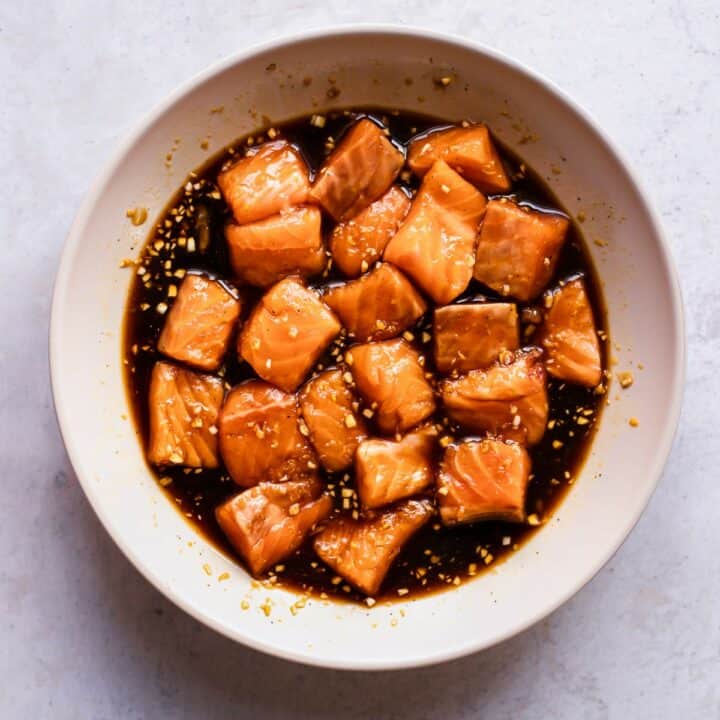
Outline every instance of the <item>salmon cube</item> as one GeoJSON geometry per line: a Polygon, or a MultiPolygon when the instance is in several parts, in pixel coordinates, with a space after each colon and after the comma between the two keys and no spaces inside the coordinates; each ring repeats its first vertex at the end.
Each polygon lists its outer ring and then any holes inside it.
{"type": "Polygon", "coordinates": [[[443,381],[440,386],[440,395],[449,416],[467,430],[474,432],[488,431],[532,445],[538,443],[544,434],[548,415],[548,401],[546,385],[546,372],[541,360],[542,353],[538,350],[516,352],[509,362],[500,361],[486,370],[474,370],[457,378],[443,381]]]}
{"type": "Polygon", "coordinates": [[[342,470],[351,465],[358,445],[367,437],[367,430],[363,418],[357,411],[357,400],[343,379],[341,370],[327,370],[313,378],[305,385],[300,394],[300,410],[309,432],[310,439],[323,466],[331,472],[342,470]]]}
{"type": "Polygon", "coordinates": [[[386,247],[384,257],[405,272],[438,304],[447,304],[464,291],[472,278],[478,226],[485,210],[486,198],[445,163],[439,159],[425,177],[405,221],[386,247]]]}
{"type": "Polygon", "coordinates": [[[183,280],[166,320],[157,345],[159,351],[169,357],[202,370],[213,371],[219,367],[227,351],[233,330],[241,311],[241,302],[229,289],[216,280],[196,274],[187,274],[183,280]]]}
{"type": "Polygon", "coordinates": [[[437,496],[441,520],[446,526],[492,519],[519,522],[525,521],[525,502],[531,467],[531,462],[528,452],[519,444],[494,438],[488,438],[481,440],[466,440],[447,448],[440,464],[437,496]]]}
{"type": "Polygon", "coordinates": [[[267,291],[247,321],[239,339],[239,351],[242,358],[249,363],[260,377],[287,392],[293,392],[304,380],[310,370],[341,329],[341,325],[331,310],[322,302],[314,291],[307,289],[297,278],[286,278],[267,291]]]}
{"type": "Polygon", "coordinates": [[[195,372],[161,361],[155,364],[152,371],[148,398],[150,429],[148,456],[151,463],[161,466],[176,466],[214,468],[219,465],[217,437],[217,421],[224,395],[223,384],[219,378],[195,372]]]}
{"type": "Polygon", "coordinates": [[[218,507],[215,512],[218,523],[229,541],[246,562],[251,573],[257,576],[294,553],[317,525],[328,517],[332,509],[332,499],[322,492],[323,484],[315,478],[281,483],[261,483],[238,494],[218,507]]]}
{"type": "Polygon", "coordinates": [[[281,482],[316,474],[317,464],[314,452],[301,431],[296,397],[259,380],[251,380],[237,386],[228,394],[219,419],[219,442],[222,458],[231,477],[239,486],[250,487],[264,481],[281,482]]]}
{"type": "Polygon", "coordinates": [[[419,424],[435,411],[434,391],[425,377],[421,355],[402,339],[353,346],[347,353],[351,367],[352,377],[359,392],[374,413],[376,423],[381,432],[389,434],[402,433],[419,424]]]}
{"type": "Polygon", "coordinates": [[[231,209],[236,222],[242,224],[255,222],[307,201],[310,188],[307,166],[297,150],[286,141],[276,141],[263,144],[252,149],[242,158],[218,176],[218,184],[225,199],[231,209]]]}
{"type": "Polygon", "coordinates": [[[569,226],[567,218],[558,214],[541,212],[522,206],[504,198],[489,202],[479,238],[473,275],[478,281],[504,296],[510,296],[524,302],[531,301],[539,295],[552,278],[569,226]]]}
{"type": "Polygon", "coordinates": [[[335,572],[367,595],[376,595],[393,562],[409,539],[429,520],[433,513],[432,504],[427,500],[409,500],[366,519],[357,520],[341,517],[331,521],[314,538],[314,548],[318,556],[335,572]]]}
{"type": "Polygon", "coordinates": [[[502,351],[515,351],[519,346],[518,316],[516,306],[510,303],[468,303],[442,307],[435,310],[433,326],[435,366],[439,372],[448,373],[452,371],[463,372],[488,366],[497,360],[502,351]]]}
{"type": "Polygon", "coordinates": [[[404,163],[404,155],[388,138],[381,127],[366,117],[353,124],[321,168],[310,192],[311,201],[318,203],[337,221],[343,221],[355,216],[384,194],[392,184],[404,163]]]}
{"type": "Polygon", "coordinates": [[[565,283],[547,294],[545,305],[546,309],[543,323],[540,327],[539,341],[546,353],[545,365],[548,372],[559,379],[589,387],[597,386],[602,378],[602,367],[599,342],[591,305],[582,278],[576,278],[565,283]]]}
{"type": "Polygon", "coordinates": [[[344,326],[353,337],[362,342],[387,339],[397,336],[416,322],[426,311],[427,307],[425,301],[412,284],[402,273],[389,263],[379,264],[372,272],[358,279],[333,288],[326,292],[323,299],[338,316],[344,326]]]}
{"type": "Polygon", "coordinates": [[[408,151],[408,165],[418,176],[423,177],[437,160],[443,160],[452,168],[484,192],[493,194],[508,192],[511,186],[510,181],[495,147],[487,127],[479,124],[467,127],[455,127],[432,132],[418,137],[410,143],[408,151]]]}
{"type": "Polygon", "coordinates": [[[229,224],[224,228],[234,275],[241,282],[260,287],[267,287],[293,273],[305,278],[321,273],[327,265],[327,258],[321,232],[321,212],[316,206],[298,206],[256,222],[243,225],[229,224]]]}
{"type": "Polygon", "coordinates": [[[357,277],[380,259],[387,244],[395,234],[410,208],[411,201],[406,193],[396,186],[392,186],[385,194],[351,219],[337,224],[332,233],[329,244],[333,261],[340,271],[349,277],[357,277]]]}
{"type": "Polygon", "coordinates": [[[355,461],[357,492],[364,508],[377,508],[411,496],[423,491],[433,483],[434,477],[432,458],[436,443],[437,431],[433,425],[428,425],[404,436],[400,441],[373,439],[362,442],[358,448],[355,461]]]}

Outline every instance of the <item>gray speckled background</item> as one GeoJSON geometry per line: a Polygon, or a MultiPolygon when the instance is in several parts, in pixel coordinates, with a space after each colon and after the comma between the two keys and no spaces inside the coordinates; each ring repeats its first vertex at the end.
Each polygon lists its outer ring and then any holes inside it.
{"type": "Polygon", "coordinates": [[[0,243],[0,447],[2,492],[0,590],[0,718],[379,718],[653,718],[720,718],[720,439],[719,435],[720,273],[720,124],[720,6],[712,0],[650,1],[525,0],[521,2],[414,0],[306,3],[290,0],[253,3],[207,2],[110,2],[44,1],[0,4],[0,243]],[[103,531],[84,498],[65,455],[53,415],[48,378],[46,334],[52,282],[63,239],[82,196],[121,134],[172,88],[208,64],[249,43],[299,29],[333,23],[382,20],[416,24],[468,35],[504,50],[549,76],[591,111],[632,160],[661,213],[680,270],[687,307],[689,360],[685,411],[669,465],[648,510],[623,548],[594,581],[548,620],[499,647],[462,661],[419,671],[363,675],[309,669],[259,655],[221,638],[169,604],[130,566],[103,531]]]}

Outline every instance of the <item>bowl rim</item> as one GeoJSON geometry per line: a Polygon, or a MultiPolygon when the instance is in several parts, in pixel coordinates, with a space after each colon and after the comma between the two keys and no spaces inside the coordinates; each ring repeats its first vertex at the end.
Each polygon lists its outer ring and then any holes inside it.
{"type": "Polygon", "coordinates": [[[92,508],[106,531],[133,566],[165,597],[200,622],[232,640],[273,656],[313,666],[337,669],[370,671],[414,668],[450,661],[494,646],[524,631],[552,613],[583,588],[619,550],[645,509],[659,481],[671,450],[681,411],[686,369],[686,335],[682,294],[676,267],[658,215],[640,181],[624,155],[590,114],[550,79],[509,56],[485,44],[454,34],[390,23],[353,23],[327,26],[287,34],[237,51],[210,65],[179,85],[140,119],[116,146],[100,173],[94,178],[81,204],[64,242],[54,284],[49,327],[49,360],[52,395],[60,432],[73,469],[92,508]],[[128,152],[166,111],[210,78],[261,53],[328,37],[365,36],[390,38],[401,36],[442,43],[480,54],[541,85],[580,118],[595,135],[606,151],[618,164],[636,190],[657,242],[660,259],[670,283],[673,322],[676,329],[670,409],[658,438],[653,463],[645,470],[651,481],[642,500],[628,517],[599,561],[584,570],[570,588],[545,606],[535,609],[513,628],[490,638],[475,639],[469,633],[467,641],[451,650],[433,649],[403,660],[328,659],[314,656],[311,651],[291,651],[278,644],[245,636],[240,629],[229,627],[217,621],[164,582],[123,539],[120,529],[102,509],[97,488],[83,468],[79,444],[69,431],[70,423],[57,361],[62,352],[61,320],[73,259],[88,220],[99,197],[128,152]]]}

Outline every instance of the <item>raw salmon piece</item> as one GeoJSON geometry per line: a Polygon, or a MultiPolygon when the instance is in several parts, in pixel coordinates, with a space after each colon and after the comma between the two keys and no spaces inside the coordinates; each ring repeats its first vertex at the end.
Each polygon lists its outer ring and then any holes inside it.
{"type": "Polygon", "coordinates": [[[518,444],[494,438],[480,440],[467,440],[447,447],[440,465],[437,496],[441,520],[446,526],[492,519],[521,522],[525,520],[525,497],[531,469],[531,460],[525,448],[518,444]]]}
{"type": "Polygon", "coordinates": [[[548,400],[546,386],[546,374],[539,350],[518,351],[508,364],[500,361],[486,370],[474,370],[456,379],[442,381],[440,388],[440,394],[448,415],[466,429],[475,432],[487,431],[515,439],[524,440],[530,445],[536,444],[543,437],[548,415],[548,400]]]}
{"type": "Polygon", "coordinates": [[[425,377],[419,354],[401,338],[387,341],[358,345],[351,348],[346,355],[350,357],[352,377],[360,393],[375,413],[374,417],[380,430],[385,433],[401,433],[410,429],[432,414],[436,406],[432,388],[425,377]]]}
{"type": "Polygon", "coordinates": [[[285,393],[260,380],[252,380],[236,386],[228,395],[219,418],[219,441],[222,458],[228,471],[235,482],[244,487],[249,487],[263,481],[281,482],[315,474],[317,466],[314,452],[300,430],[296,397],[285,393]]]}
{"type": "Polygon", "coordinates": [[[258,576],[295,552],[317,525],[328,517],[332,509],[331,497],[322,493],[322,484],[316,478],[281,483],[261,483],[240,493],[218,507],[215,512],[217,521],[230,542],[246,562],[252,574],[258,576]]]}
{"type": "Polygon", "coordinates": [[[297,150],[285,141],[267,142],[250,150],[245,156],[218,176],[218,184],[223,195],[230,207],[237,223],[242,224],[251,223],[278,213],[292,206],[307,202],[310,186],[307,167],[297,150]]]}
{"type": "Polygon", "coordinates": [[[357,400],[343,379],[341,371],[336,369],[323,372],[312,379],[305,385],[300,394],[300,411],[309,431],[309,436],[323,466],[330,471],[341,471],[352,464],[356,448],[368,436],[363,417],[357,413],[353,405],[357,400]]]}
{"type": "Polygon", "coordinates": [[[432,132],[415,139],[410,143],[408,151],[408,165],[418,176],[423,177],[437,160],[442,160],[485,193],[501,193],[509,191],[511,186],[510,181],[495,147],[487,127],[482,124],[466,127],[455,127],[432,132]]]}
{"type": "Polygon", "coordinates": [[[357,491],[364,508],[377,508],[419,493],[432,484],[434,480],[432,457],[438,432],[433,425],[428,425],[405,436],[399,441],[372,439],[362,442],[357,450],[355,463],[357,491]]]}
{"type": "Polygon", "coordinates": [[[336,225],[332,233],[329,243],[331,253],[334,263],[346,276],[357,277],[380,259],[387,244],[396,232],[409,209],[411,202],[406,193],[396,186],[392,186],[384,195],[354,217],[336,225]]]}
{"type": "Polygon", "coordinates": [[[599,343],[591,305],[582,279],[576,278],[548,293],[545,317],[539,333],[540,343],[546,352],[545,367],[550,374],[560,379],[590,387],[596,386],[602,380],[602,369],[599,343]]]}
{"type": "Polygon", "coordinates": [[[367,595],[376,595],[391,565],[411,536],[424,525],[433,514],[432,504],[427,500],[408,500],[392,508],[362,520],[352,520],[346,517],[341,517],[331,521],[314,539],[314,548],[319,557],[339,575],[367,595]]]}
{"type": "Polygon", "coordinates": [[[552,277],[569,225],[567,218],[561,215],[536,211],[519,205],[507,199],[489,201],[479,238],[473,275],[476,279],[504,296],[510,296],[525,302],[532,300],[543,290],[552,277]]]}
{"type": "Polygon", "coordinates": [[[444,373],[454,371],[463,372],[488,366],[495,361],[503,350],[515,351],[519,346],[518,317],[516,306],[510,303],[469,303],[442,307],[435,309],[433,327],[435,364],[438,371],[444,373]]]}
{"type": "Polygon", "coordinates": [[[404,162],[404,154],[389,141],[381,127],[366,117],[353,124],[321,168],[310,192],[311,200],[319,204],[338,222],[354,217],[386,192],[395,179],[404,162]]]}
{"type": "Polygon", "coordinates": [[[448,304],[466,289],[472,277],[478,226],[485,210],[486,198],[440,159],[426,175],[403,224],[386,247],[384,257],[409,275],[437,304],[448,304]]]}
{"type": "Polygon", "coordinates": [[[296,274],[306,278],[321,273],[328,263],[321,232],[321,212],[316,206],[298,206],[257,222],[244,225],[228,224],[225,228],[225,234],[230,254],[230,260],[235,276],[242,282],[261,287],[267,287],[291,274],[296,274]]]}
{"type": "Polygon", "coordinates": [[[153,367],[148,398],[149,404],[150,435],[148,451],[148,458],[151,463],[161,466],[176,465],[180,466],[214,468],[219,465],[217,439],[217,421],[224,394],[222,381],[218,378],[184,369],[169,363],[160,361],[153,367]]]}
{"type": "Polygon", "coordinates": [[[370,273],[358,279],[333,288],[326,292],[323,299],[337,314],[345,328],[359,341],[388,339],[396,336],[415,323],[426,311],[427,307],[425,301],[410,282],[402,273],[389,263],[382,263],[370,273]]]}
{"type": "Polygon", "coordinates": [[[286,278],[267,291],[252,313],[239,337],[239,350],[241,357],[249,363],[260,377],[288,392],[295,391],[326,348],[340,331],[342,327],[334,314],[319,298],[315,292],[308,289],[296,278],[286,278]]]}
{"type": "Polygon", "coordinates": [[[172,358],[203,370],[213,371],[219,367],[226,353],[232,332],[241,312],[241,303],[231,292],[218,282],[200,275],[190,274],[185,276],[165,323],[157,345],[159,351],[172,358]]]}

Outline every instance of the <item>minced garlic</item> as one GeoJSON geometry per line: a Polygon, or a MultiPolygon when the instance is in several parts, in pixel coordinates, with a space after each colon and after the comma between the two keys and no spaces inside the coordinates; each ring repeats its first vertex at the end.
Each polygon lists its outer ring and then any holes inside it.
{"type": "Polygon", "coordinates": [[[145,207],[138,206],[138,207],[131,208],[126,211],[126,215],[131,221],[134,226],[140,226],[147,220],[148,212],[145,207]]]}

